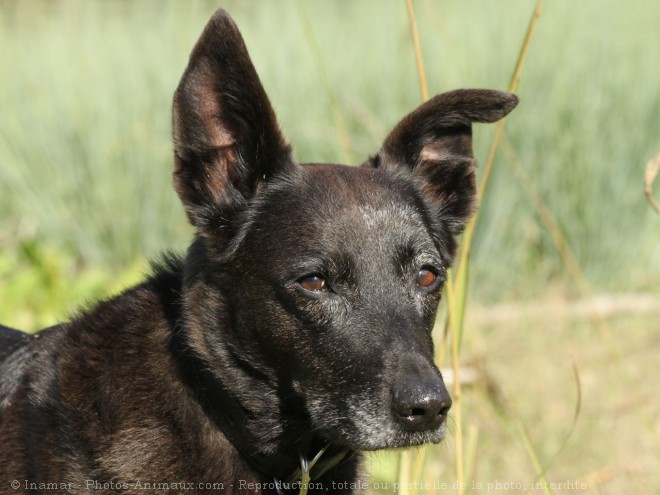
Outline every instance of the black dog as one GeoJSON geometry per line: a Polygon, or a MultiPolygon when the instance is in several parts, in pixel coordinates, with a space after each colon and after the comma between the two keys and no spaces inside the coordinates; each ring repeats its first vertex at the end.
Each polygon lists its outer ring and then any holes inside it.
{"type": "Polygon", "coordinates": [[[451,401],[433,359],[431,329],[446,272],[456,249],[456,238],[475,209],[475,166],[471,148],[471,122],[495,122],[516,107],[516,96],[492,90],[460,90],[438,95],[401,120],[376,155],[357,168],[328,164],[295,163],[237,28],[226,12],[218,11],[205,28],[174,97],[173,128],[175,155],[174,185],[198,234],[184,259],[169,257],[147,281],[65,323],[30,336],[10,329],[0,329],[0,493],[15,493],[11,488],[33,493],[53,489],[83,494],[93,490],[122,493],[152,488],[176,492],[297,493],[302,481],[311,478],[310,493],[353,493],[359,480],[360,451],[417,445],[442,440],[451,401]]]}

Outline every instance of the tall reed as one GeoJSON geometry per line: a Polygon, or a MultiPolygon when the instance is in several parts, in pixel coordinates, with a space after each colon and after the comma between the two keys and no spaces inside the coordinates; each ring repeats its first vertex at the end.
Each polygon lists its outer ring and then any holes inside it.
{"type": "MultiPolygon", "coordinates": [[[[454,486],[459,494],[464,494],[467,486],[465,472],[461,375],[460,348],[464,329],[463,325],[468,293],[468,274],[470,254],[475,229],[478,219],[478,212],[468,224],[462,242],[462,246],[455,271],[450,271],[446,287],[447,309],[447,331],[443,334],[450,339],[450,359],[453,375],[453,402],[455,473],[456,480],[454,486]]],[[[538,0],[528,25],[508,87],[509,92],[516,92],[537,24],[543,8],[544,0],[538,0]]],[[[406,5],[422,98],[423,102],[429,98],[423,59],[415,15],[413,0],[406,0],[406,5]]],[[[413,463],[405,454],[401,454],[399,464],[399,486],[402,487],[401,494],[420,493],[419,487],[411,491],[409,481],[424,470],[427,446],[417,456],[413,463]]],[[[502,119],[497,125],[495,135],[492,142],[479,184],[478,195],[480,199],[484,196],[498,147],[503,136],[506,119],[502,119]]],[[[543,475],[537,456],[519,419],[521,435],[531,457],[541,476],[543,475]]],[[[470,452],[476,451],[476,439],[470,443],[470,452]]]]}

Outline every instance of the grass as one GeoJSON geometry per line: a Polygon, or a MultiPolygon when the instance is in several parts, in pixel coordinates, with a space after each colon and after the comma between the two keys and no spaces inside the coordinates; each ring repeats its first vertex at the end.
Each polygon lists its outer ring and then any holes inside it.
{"type": "MultiPolygon", "coordinates": [[[[171,163],[169,112],[171,96],[190,49],[215,4],[210,2],[43,2],[24,0],[0,4],[0,54],[12,70],[0,85],[0,322],[32,329],[52,323],[83,300],[102,296],[138,279],[146,258],[166,248],[184,248],[191,234],[169,182],[171,163]]],[[[649,0],[635,0],[624,10],[614,1],[547,2],[520,85],[521,104],[498,136],[493,125],[475,128],[476,155],[483,163],[481,182],[484,194],[479,223],[474,224],[469,270],[449,294],[458,307],[560,294],[562,298],[605,292],[657,291],[660,268],[658,220],[643,196],[644,165],[660,145],[660,92],[660,34],[654,25],[660,6],[649,0]],[[503,138],[499,151],[489,145],[495,136],[503,138]],[[639,71],[639,53],[645,57],[644,72],[639,71]]],[[[539,319],[512,312],[504,322],[477,318],[485,309],[452,314],[454,338],[447,343],[438,335],[440,360],[452,362],[456,376],[466,365],[477,371],[476,386],[458,388],[462,415],[451,417],[454,427],[447,444],[405,454],[399,478],[394,477],[397,454],[379,453],[371,459],[372,480],[406,494],[425,491],[401,483],[440,483],[456,493],[574,493],[576,489],[550,485],[564,481],[587,483],[589,493],[651,493],[660,487],[653,461],[659,457],[657,389],[649,378],[658,349],[657,314],[579,320],[550,311],[539,319]]],[[[415,1],[416,36],[410,37],[411,1],[291,1],[274,4],[223,1],[237,20],[284,129],[301,161],[341,161],[355,164],[376,150],[389,128],[425,95],[463,86],[506,88],[533,4],[524,0],[486,3],[475,0],[415,1]]]]}
{"type": "Polygon", "coordinates": [[[65,319],[75,310],[85,306],[97,299],[107,297],[120,292],[124,288],[135,284],[143,278],[146,264],[139,259],[118,272],[102,266],[85,266],[77,263],[73,257],[65,255],[59,250],[33,242],[25,241],[11,251],[0,251],[0,323],[22,329],[32,331],[52,325],[65,319]]]}
{"type": "MultiPolygon", "coordinates": [[[[171,97],[191,47],[214,5],[207,2],[38,2],[29,0],[4,2],[0,12],[0,55],[10,69],[0,80],[0,246],[10,251],[26,239],[55,246],[85,264],[121,267],[140,257],[153,257],[164,248],[183,248],[191,235],[169,180],[171,166],[170,117],[171,97]]],[[[588,0],[576,5],[556,1],[547,7],[520,93],[521,103],[506,128],[520,162],[553,213],[591,284],[604,291],[654,290],[660,266],[656,220],[642,196],[643,166],[660,145],[660,96],[655,85],[660,73],[660,35],[651,22],[660,9],[653,1],[636,0],[623,13],[617,2],[588,0]],[[636,52],[650,62],[640,74],[636,52]]],[[[223,3],[236,17],[285,130],[301,160],[359,162],[377,149],[388,129],[420,100],[405,4],[398,1],[330,2],[310,1],[303,3],[308,22],[301,22],[299,3],[293,0],[274,7],[233,1],[223,3]],[[337,131],[335,107],[339,109],[345,131],[337,131]],[[379,23],[369,22],[376,11],[379,23]],[[321,59],[326,74],[317,68],[321,59]]],[[[416,1],[420,39],[431,94],[461,86],[506,87],[529,14],[529,1],[511,0],[504,9],[495,3],[449,0],[441,2],[416,1]]],[[[563,263],[526,194],[507,169],[505,153],[495,156],[492,183],[484,201],[473,254],[472,290],[480,299],[499,300],[537,295],[568,276],[563,263]]],[[[483,125],[475,130],[476,155],[484,160],[493,129],[483,125]]]]}

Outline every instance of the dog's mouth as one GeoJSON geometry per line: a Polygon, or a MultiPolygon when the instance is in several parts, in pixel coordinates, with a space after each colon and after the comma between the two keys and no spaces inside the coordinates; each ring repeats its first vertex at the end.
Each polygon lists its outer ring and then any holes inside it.
{"type": "Polygon", "coordinates": [[[378,409],[366,408],[362,405],[348,405],[348,414],[344,415],[331,425],[324,421],[324,425],[319,427],[325,437],[334,444],[341,445],[352,450],[371,451],[386,449],[412,447],[430,443],[440,443],[446,435],[447,410],[427,412],[414,408],[409,411],[398,412],[391,408],[388,413],[378,413],[378,409]]]}
{"type": "Polygon", "coordinates": [[[392,425],[388,428],[383,426],[377,434],[373,428],[367,428],[363,435],[359,433],[356,435],[357,445],[355,446],[361,450],[375,450],[395,448],[402,448],[418,446],[429,443],[437,444],[444,440],[446,433],[446,418],[440,418],[435,426],[422,429],[412,430],[396,425],[392,425]]]}

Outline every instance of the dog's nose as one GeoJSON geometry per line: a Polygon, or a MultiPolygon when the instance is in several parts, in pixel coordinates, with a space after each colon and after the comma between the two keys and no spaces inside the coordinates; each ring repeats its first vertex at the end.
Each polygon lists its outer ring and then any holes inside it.
{"type": "Polygon", "coordinates": [[[445,419],[452,404],[450,396],[441,380],[426,381],[418,380],[410,380],[395,386],[393,390],[393,408],[396,419],[409,431],[418,431],[431,430],[440,426],[445,419]]]}

